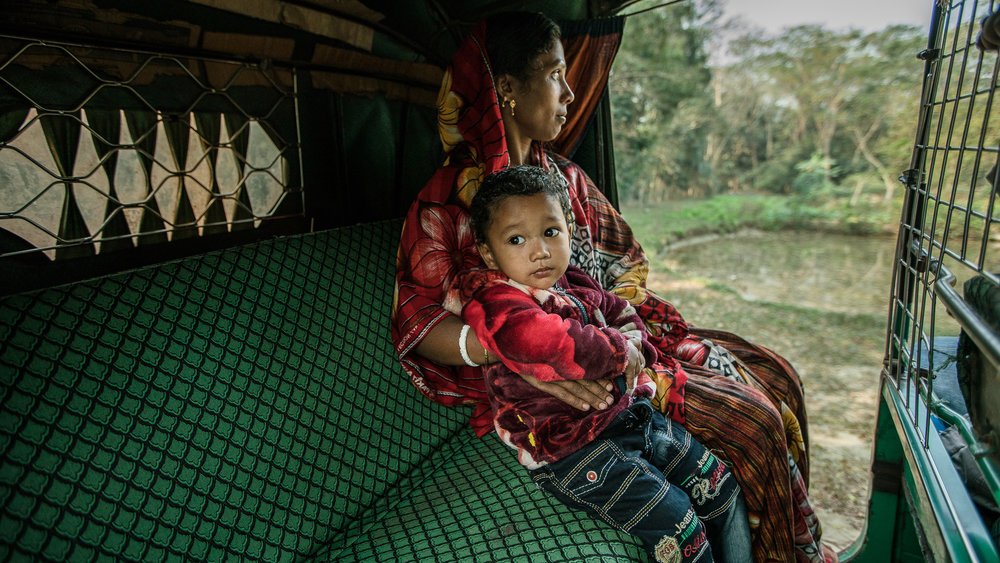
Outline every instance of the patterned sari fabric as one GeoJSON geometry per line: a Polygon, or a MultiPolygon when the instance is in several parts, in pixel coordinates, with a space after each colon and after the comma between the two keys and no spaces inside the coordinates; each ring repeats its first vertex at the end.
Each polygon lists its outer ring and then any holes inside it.
{"type": "MultiPolygon", "coordinates": [[[[649,263],[627,224],[579,167],[536,143],[530,154],[531,163],[560,173],[568,180],[572,212],[572,264],[633,305],[646,324],[652,342],[663,355],[678,358],[688,375],[684,397],[685,425],[695,437],[733,467],[743,489],[751,519],[755,561],[835,561],[835,555],[820,544],[821,529],[807,498],[808,456],[804,437],[806,416],[801,383],[794,369],[782,357],[727,332],[692,329],[671,304],[644,287],[649,263]]],[[[459,272],[482,265],[469,223],[468,205],[482,178],[509,165],[503,126],[483,41],[484,28],[481,24],[459,49],[445,75],[439,97],[439,130],[448,158],[413,202],[404,224],[397,261],[397,278],[392,335],[400,360],[415,386],[431,399],[447,405],[472,405],[471,424],[478,436],[491,432],[494,426],[480,368],[443,366],[419,356],[414,350],[430,330],[450,314],[442,305],[459,272]]],[[[658,389],[671,387],[673,380],[658,382],[658,389]]]]}

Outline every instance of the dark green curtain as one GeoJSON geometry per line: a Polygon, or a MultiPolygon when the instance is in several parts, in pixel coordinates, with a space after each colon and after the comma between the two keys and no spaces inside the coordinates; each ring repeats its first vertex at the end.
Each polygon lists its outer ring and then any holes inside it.
{"type": "Polygon", "coordinates": [[[26,108],[22,109],[10,109],[0,112],[0,143],[6,143],[11,140],[14,136],[18,134],[30,110],[26,108]]]}
{"type": "Polygon", "coordinates": [[[190,135],[189,114],[165,114],[163,122],[167,139],[176,168],[178,183],[178,191],[172,240],[181,240],[197,236],[196,217],[187,191],[184,172],[186,168],[189,139],[190,135]]]}
{"type": "Polygon", "coordinates": [[[212,113],[198,112],[194,114],[197,131],[202,148],[207,152],[207,159],[210,169],[210,197],[205,214],[205,222],[204,235],[220,234],[228,232],[223,198],[219,190],[217,174],[218,156],[218,150],[221,128],[221,113],[212,113]]]}
{"type": "Polygon", "coordinates": [[[258,122],[262,129],[281,152],[281,158],[282,170],[281,179],[285,186],[283,194],[274,211],[275,216],[301,215],[303,212],[302,181],[299,164],[298,141],[294,127],[295,121],[294,112],[290,115],[285,114],[288,121],[277,119],[258,122]],[[280,130],[274,127],[281,126],[280,130]]]}
{"type": "Polygon", "coordinates": [[[145,235],[136,240],[139,246],[167,242],[164,222],[153,191],[151,175],[156,145],[157,123],[157,115],[154,111],[140,110],[125,110],[126,123],[141,166],[145,175],[146,189],[146,199],[142,207],[139,233],[145,235]]]}
{"type": "Polygon", "coordinates": [[[248,151],[250,131],[249,120],[241,113],[225,113],[224,117],[238,173],[239,181],[235,197],[236,201],[232,219],[233,223],[231,227],[233,231],[253,229],[253,224],[250,220],[253,216],[253,211],[246,184],[246,163],[248,156],[248,151]]]}

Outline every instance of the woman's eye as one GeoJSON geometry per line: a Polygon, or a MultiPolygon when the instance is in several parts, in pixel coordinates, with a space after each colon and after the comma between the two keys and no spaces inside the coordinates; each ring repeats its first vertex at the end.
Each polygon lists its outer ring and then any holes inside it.
{"type": "Polygon", "coordinates": [[[509,238],[508,242],[513,245],[519,245],[523,243],[524,242],[524,238],[520,235],[516,235],[509,238]]]}

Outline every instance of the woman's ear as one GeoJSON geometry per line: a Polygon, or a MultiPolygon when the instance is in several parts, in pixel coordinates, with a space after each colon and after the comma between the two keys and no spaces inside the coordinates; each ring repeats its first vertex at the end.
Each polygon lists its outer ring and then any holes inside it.
{"type": "Polygon", "coordinates": [[[513,98],[513,88],[512,77],[508,74],[503,74],[496,79],[495,86],[497,92],[498,100],[501,104],[507,99],[513,98]]]}
{"type": "Polygon", "coordinates": [[[480,254],[488,268],[493,269],[499,269],[488,244],[480,241],[477,245],[478,250],[480,254]]]}

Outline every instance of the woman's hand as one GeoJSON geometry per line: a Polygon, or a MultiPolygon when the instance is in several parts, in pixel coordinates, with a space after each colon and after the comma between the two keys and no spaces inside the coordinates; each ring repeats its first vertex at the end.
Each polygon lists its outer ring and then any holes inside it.
{"type": "Polygon", "coordinates": [[[599,410],[607,409],[612,404],[613,398],[610,392],[613,384],[607,380],[572,380],[545,382],[539,380],[532,376],[521,374],[522,378],[533,387],[558,399],[571,406],[583,411],[593,408],[599,410]]]}

